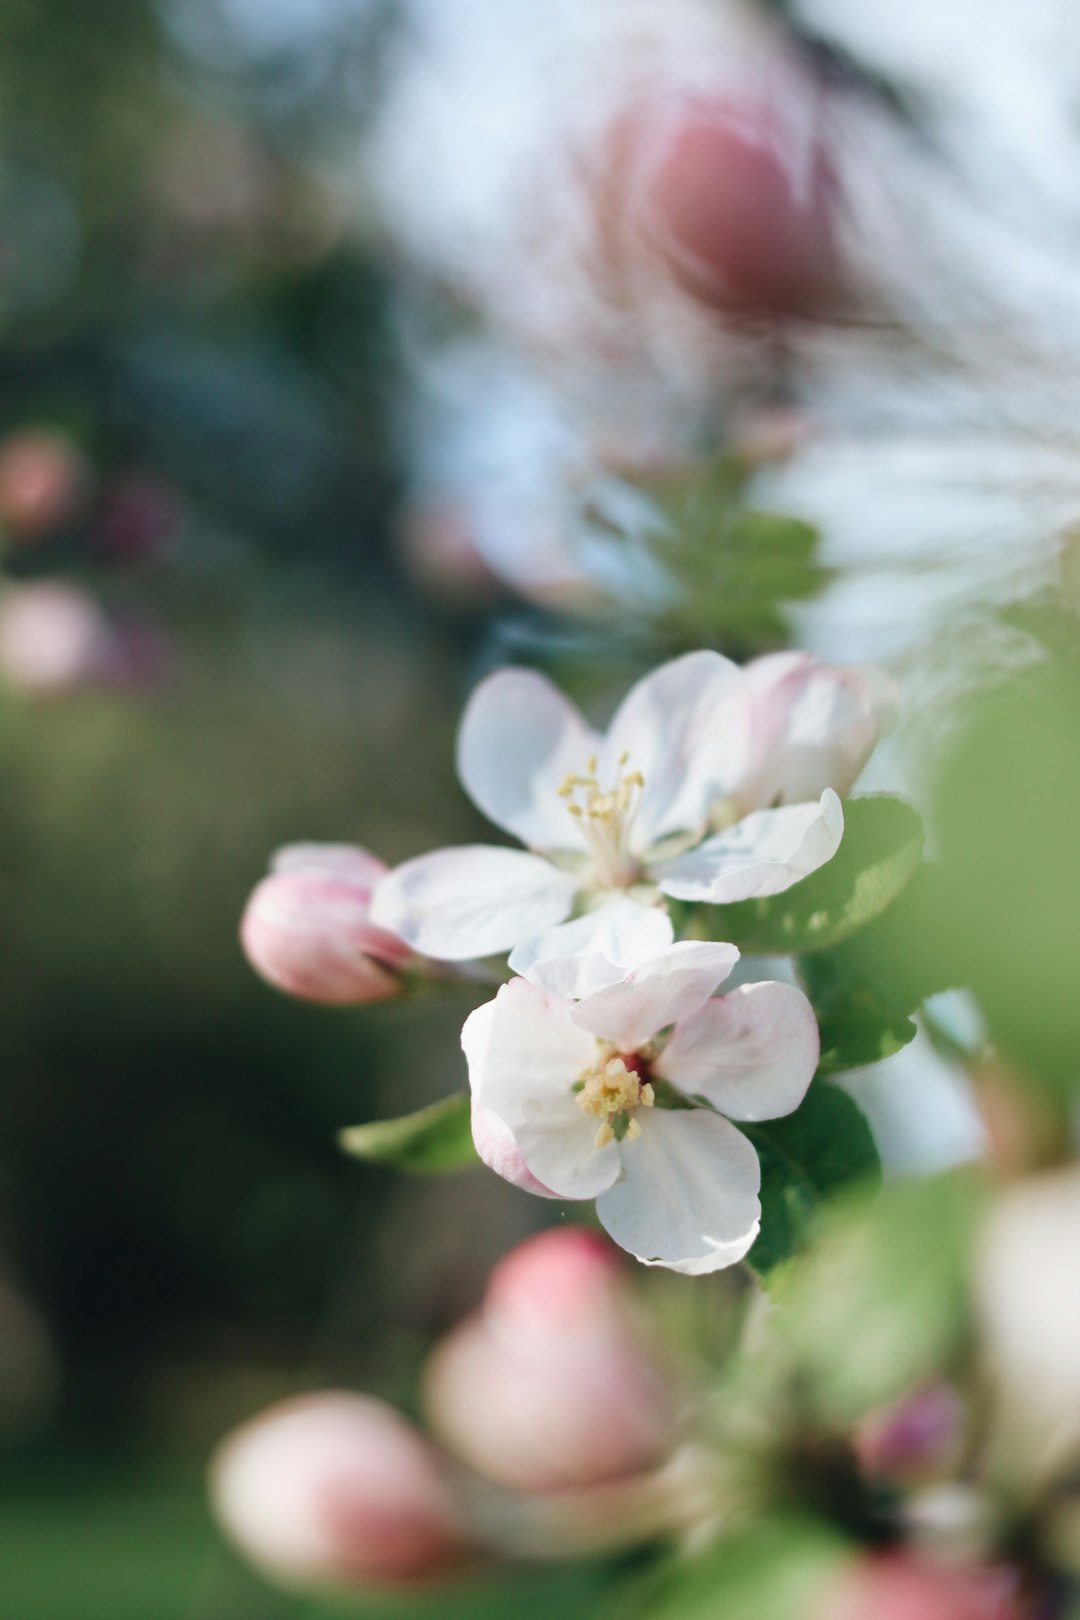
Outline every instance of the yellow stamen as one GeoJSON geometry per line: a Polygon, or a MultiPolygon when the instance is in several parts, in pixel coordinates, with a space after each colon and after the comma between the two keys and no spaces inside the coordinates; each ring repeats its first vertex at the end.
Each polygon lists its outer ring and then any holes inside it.
{"type": "Polygon", "coordinates": [[[640,874],[640,865],[629,849],[629,832],[645,785],[641,771],[623,771],[630,755],[625,751],[619,757],[617,778],[611,786],[602,789],[597,774],[598,758],[595,754],[588,759],[585,774],[569,772],[556,791],[583,830],[592,855],[592,883],[599,888],[627,887],[636,882],[640,874]]]}
{"type": "Polygon", "coordinates": [[[651,1084],[641,1081],[637,1073],[607,1043],[600,1043],[597,1062],[582,1073],[575,1087],[577,1105],[586,1113],[599,1118],[601,1122],[594,1138],[594,1145],[600,1149],[616,1138],[636,1141],[641,1135],[641,1125],[632,1115],[639,1106],[652,1107],[656,1098],[651,1084]]]}

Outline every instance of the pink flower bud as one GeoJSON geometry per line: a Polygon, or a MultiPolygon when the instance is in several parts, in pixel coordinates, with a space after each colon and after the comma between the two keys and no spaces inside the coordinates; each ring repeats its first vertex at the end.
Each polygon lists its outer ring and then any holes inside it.
{"type": "Polygon", "coordinates": [[[860,1466],[867,1476],[911,1484],[922,1483],[948,1473],[958,1460],[963,1438],[964,1408],[956,1389],[937,1381],[905,1395],[898,1402],[863,1417],[854,1435],[854,1447],[860,1466]]]}
{"type": "Polygon", "coordinates": [[[286,847],[273,858],[271,874],[258,884],[249,900],[240,926],[241,942],[250,963],[266,981],[288,994],[326,1005],[355,1005],[391,998],[401,992],[399,972],[415,959],[401,940],[369,922],[371,893],[388,868],[368,851],[353,846],[305,844],[286,847]]]}
{"type": "Polygon", "coordinates": [[[832,666],[806,653],[779,653],[754,660],[745,667],[753,702],[753,754],[747,778],[737,796],[743,812],[777,803],[805,802],[818,799],[827,787],[843,796],[848,793],[882,734],[894,723],[896,708],[896,687],[889,676],[872,666],[832,666]]]}
{"type": "Polygon", "coordinates": [[[111,679],[116,653],[116,638],[107,618],[93,598],[87,592],[66,583],[52,582],[10,588],[0,599],[0,673],[21,690],[40,696],[64,693],[94,683],[111,679]]]}
{"type": "Polygon", "coordinates": [[[109,560],[121,565],[134,564],[160,555],[167,546],[178,522],[178,501],[173,491],[165,484],[147,476],[132,476],[122,481],[109,491],[102,503],[98,521],[100,549],[109,560]]]}
{"type": "Polygon", "coordinates": [[[430,1359],[425,1380],[425,1401],[436,1432],[472,1467],[500,1484],[531,1493],[588,1487],[629,1477],[658,1463],[675,1442],[674,1391],[644,1337],[610,1245],[596,1234],[566,1226],[540,1235],[519,1246],[494,1270],[482,1308],[445,1339],[430,1359]]]}
{"type": "Polygon", "coordinates": [[[211,1496],[221,1528],[245,1556],[273,1580],[298,1588],[426,1581],[452,1572],[465,1561],[466,1551],[454,1519],[450,1496],[433,1451],[398,1413],[378,1400],[342,1392],[325,1392],[280,1403],[235,1432],[224,1443],[211,1465],[211,1496]]]}
{"type": "Polygon", "coordinates": [[[1014,1601],[1016,1579],[1009,1570],[938,1565],[902,1551],[865,1558],[844,1573],[815,1614],[814,1620],[1018,1620],[1019,1610],[1014,1601]]]}
{"type": "Polygon", "coordinates": [[[85,495],[89,481],[88,471],[78,448],[64,434],[44,429],[28,429],[12,435],[0,446],[0,525],[15,539],[25,541],[36,539],[54,529],[74,515],[85,495]]]}
{"type": "Polygon", "coordinates": [[[645,231],[674,276],[689,294],[712,307],[774,317],[810,315],[836,304],[844,290],[836,240],[839,187],[816,105],[804,84],[778,81],[765,96],[724,99],[718,97],[647,106],[639,113],[641,216],[645,231]]]}

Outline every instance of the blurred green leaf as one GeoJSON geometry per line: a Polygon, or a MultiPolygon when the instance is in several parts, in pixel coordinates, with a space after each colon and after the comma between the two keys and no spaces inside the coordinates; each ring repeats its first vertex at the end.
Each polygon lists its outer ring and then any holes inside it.
{"type": "Polygon", "coordinates": [[[823,1597],[851,1554],[850,1545],[829,1526],[808,1518],[782,1518],[724,1540],[693,1560],[681,1558],[642,1583],[642,1599],[636,1603],[632,1589],[616,1611],[620,1620],[640,1616],[642,1620],[716,1620],[720,1617],[743,1617],[747,1620],[788,1620],[817,1612],[823,1597]]]}
{"type": "Polygon", "coordinates": [[[767,1274],[805,1245],[826,1202],[862,1182],[878,1183],[881,1163],[868,1124],[852,1099],[836,1086],[819,1079],[813,1083],[801,1107],[787,1118],[741,1127],[754,1144],[761,1164],[762,1232],[750,1253],[749,1263],[761,1275],[767,1274]]]}
{"type": "Polygon", "coordinates": [[[1076,834],[1080,799],[1080,671],[1074,654],[1039,666],[973,699],[939,769],[934,792],[935,825],[940,850],[943,898],[939,939],[978,998],[993,1037],[1016,1064],[1047,1087],[1072,1092],[1080,1079],[1080,997],[1076,993],[1076,964],[1080,948],[1080,841],[1076,834]]]}
{"type": "Polygon", "coordinates": [[[743,504],[747,469],[730,460],[718,459],[700,475],[651,490],[665,523],[644,536],[649,552],[677,587],[678,599],[663,617],[679,632],[697,629],[698,637],[759,651],[761,641],[780,640],[788,634],[783,605],[817,596],[833,576],[818,560],[820,535],[813,526],[791,515],[748,508],[743,504]]]}
{"type": "Polygon", "coordinates": [[[919,864],[924,836],[920,816],[908,803],[890,795],[873,795],[849,800],[845,806],[845,832],[839,851],[827,864],[780,895],[716,908],[699,908],[709,917],[710,937],[732,941],[745,953],[769,955],[809,952],[834,946],[851,937],[879,915],[895,900],[913,876],[919,864]]]}
{"type": "Polygon", "coordinates": [[[339,1134],[339,1142],[346,1152],[364,1160],[418,1173],[437,1174],[469,1168],[479,1162],[472,1139],[470,1116],[470,1095],[466,1092],[460,1092],[409,1115],[347,1128],[339,1134]]]}
{"type": "Polygon", "coordinates": [[[853,937],[833,947],[807,954],[799,963],[799,972],[818,1019],[822,1045],[820,1070],[831,1072],[876,1063],[906,1046],[918,1031],[911,1017],[929,994],[958,985],[956,966],[942,949],[941,883],[939,869],[924,863],[896,900],[882,914],[853,937]]]}
{"type": "Polygon", "coordinates": [[[857,1197],[832,1213],[813,1249],[781,1279],[782,1312],[777,1315],[777,1330],[794,1359],[799,1388],[810,1395],[823,1418],[844,1424],[893,1399],[924,1378],[946,1369],[965,1341],[968,1325],[966,1300],[971,1251],[983,1206],[983,1183],[968,1171],[890,1184],[872,1201],[857,1197]]]}

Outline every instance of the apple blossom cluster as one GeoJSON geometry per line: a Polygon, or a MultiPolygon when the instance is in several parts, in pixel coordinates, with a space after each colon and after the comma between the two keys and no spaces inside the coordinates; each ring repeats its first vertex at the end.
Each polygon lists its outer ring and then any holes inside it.
{"type": "MultiPolygon", "coordinates": [[[[274,1582],[295,1591],[334,1595],[441,1590],[502,1566],[597,1556],[668,1541],[680,1550],[670,1569],[688,1568],[691,1551],[745,1518],[746,1477],[763,1479],[792,1440],[775,1415],[733,1443],[698,1367],[649,1320],[611,1248],[595,1232],[564,1226],[532,1237],[505,1256],[491,1274],[480,1308],[435,1343],[420,1377],[421,1430],[384,1401],[339,1389],[297,1396],[261,1413],[226,1439],[211,1466],[212,1499],[219,1523],[237,1549],[274,1582]],[[755,1459],[756,1476],[731,1467],[739,1453],[755,1459]]],[[[839,1537],[824,1540],[794,1588],[798,1605],[775,1611],[810,1620],[1014,1620],[1023,1616],[1017,1570],[999,1557],[907,1544],[892,1530],[873,1551],[839,1537]]],[[[963,1450],[971,1416],[955,1388],[940,1378],[866,1414],[829,1463],[868,1502],[894,1500],[926,1515],[963,1450]]],[[[777,1334],[765,1326],[764,1358],[775,1355],[777,1334]]],[[[793,1481],[779,1476],[775,1489],[790,1493],[793,1481]]]]}
{"type": "Polygon", "coordinates": [[[598,1219],[613,1238],[642,1262],[700,1276],[745,1258],[761,1232],[760,1159],[743,1126],[788,1116],[800,1107],[818,1067],[820,1043],[813,1007],[801,989],[789,982],[743,982],[718,994],[740,959],[736,945],[707,936],[723,926],[723,906],[780,896],[830,862],[842,842],[846,796],[894,712],[892,683],[877,669],[833,667],[800,653],[765,656],[741,668],[715,651],[698,651],[666,663],[635,684],[602,734],[540,673],[506,668],[481,681],[467,705],[458,740],[457,765],[465,790],[490,821],[526,846],[474,845],[425,853],[389,871],[369,852],[348,846],[300,845],[281,851],[250,899],[240,931],[249,960],[270,983],[292,995],[339,1006],[386,999],[426,980],[472,984],[503,955],[511,978],[466,1019],[461,1037],[471,1090],[472,1134],[478,1156],[504,1178],[542,1197],[595,1202],[598,1219]]]}

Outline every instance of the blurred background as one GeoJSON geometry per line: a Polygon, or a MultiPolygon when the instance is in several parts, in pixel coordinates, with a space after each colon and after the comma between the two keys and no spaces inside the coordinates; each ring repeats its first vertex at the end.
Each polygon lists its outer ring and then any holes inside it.
{"type": "MultiPolygon", "coordinates": [[[[467,996],[338,1013],[286,1001],[256,980],[236,943],[238,917],[273,848],[296,838],[359,841],[390,861],[481,831],[452,774],[453,735],[462,698],[479,672],[508,657],[539,663],[600,708],[633,675],[683,648],[711,644],[739,658],[795,642],[836,658],[885,661],[906,684],[908,715],[872,783],[945,794],[942,837],[989,755],[973,744],[941,788],[934,749],[961,724],[968,695],[1023,672],[1073,637],[1080,477],[1080,28],[1066,1],[812,0],[754,7],[709,0],[223,0],[0,0],[0,957],[4,963],[0,1154],[0,1575],[5,1611],[22,1620],[260,1620],[302,1608],[261,1588],[222,1548],[203,1504],[204,1459],[222,1432],[282,1393],[325,1384],[364,1385],[407,1405],[424,1347],[476,1299],[490,1263],[550,1213],[483,1174],[421,1185],[348,1162],[334,1146],[339,1127],[422,1104],[462,1083],[457,1037],[467,996]]],[[[895,1169],[976,1154],[982,1131],[960,1080],[927,1042],[900,1092],[878,1073],[860,1091],[895,1169]]],[[[590,1578],[577,1572],[505,1601],[591,1613],[590,1578]]],[[[1037,769],[1023,719],[1005,762],[1017,784],[1037,769]]]]}

